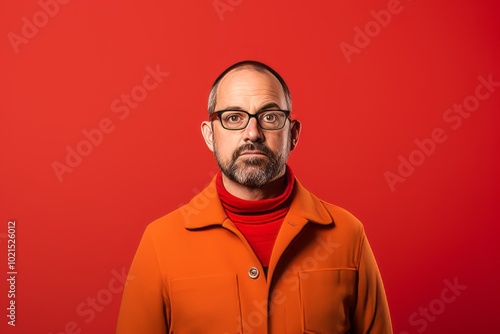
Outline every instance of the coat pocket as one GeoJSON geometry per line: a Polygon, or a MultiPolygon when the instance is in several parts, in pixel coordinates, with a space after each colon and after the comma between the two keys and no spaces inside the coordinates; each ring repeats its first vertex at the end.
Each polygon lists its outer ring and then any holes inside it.
{"type": "Polygon", "coordinates": [[[301,305],[303,317],[304,331],[307,333],[326,333],[330,334],[339,333],[348,333],[350,326],[350,317],[354,307],[357,282],[357,272],[355,269],[345,268],[337,269],[334,268],[311,271],[307,271],[299,272],[299,281],[301,305]]]}
{"type": "Polygon", "coordinates": [[[205,277],[182,279],[176,279],[171,281],[170,301],[172,322],[170,325],[170,331],[176,333],[241,333],[241,324],[240,307],[237,276],[218,276],[216,277],[205,277]]]}

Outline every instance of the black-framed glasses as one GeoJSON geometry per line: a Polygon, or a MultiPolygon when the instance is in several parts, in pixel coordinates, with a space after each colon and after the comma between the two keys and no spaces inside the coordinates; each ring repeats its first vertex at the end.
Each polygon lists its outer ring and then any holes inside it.
{"type": "Polygon", "coordinates": [[[260,128],[267,130],[278,130],[283,128],[290,114],[290,110],[271,109],[267,110],[261,110],[254,115],[242,110],[222,110],[213,112],[210,116],[210,121],[217,119],[218,117],[224,129],[231,130],[241,130],[246,128],[251,118],[255,118],[260,128]]]}

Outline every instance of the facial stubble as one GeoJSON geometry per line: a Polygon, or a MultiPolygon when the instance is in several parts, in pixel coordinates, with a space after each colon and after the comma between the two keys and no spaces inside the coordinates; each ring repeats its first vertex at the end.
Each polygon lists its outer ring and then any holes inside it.
{"type": "Polygon", "coordinates": [[[238,148],[232,155],[230,161],[223,161],[218,153],[217,144],[214,137],[214,156],[223,174],[231,180],[245,186],[252,188],[259,188],[278,178],[284,172],[290,149],[290,142],[284,152],[277,154],[273,152],[264,144],[256,142],[246,144],[238,148]],[[247,156],[242,155],[243,152],[249,150],[262,152],[264,156],[257,155],[247,156]]]}

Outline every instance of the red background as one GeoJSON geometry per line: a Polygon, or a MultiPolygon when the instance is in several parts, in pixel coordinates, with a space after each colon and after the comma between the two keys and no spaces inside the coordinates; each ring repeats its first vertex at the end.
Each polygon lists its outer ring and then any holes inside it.
{"type": "Polygon", "coordinates": [[[301,182],[320,197],[348,209],[363,222],[383,275],[396,333],[492,333],[498,326],[498,226],[499,157],[500,86],[455,130],[442,118],[447,109],[475,93],[479,75],[500,82],[499,7],[496,1],[459,1],[401,0],[401,12],[393,15],[386,27],[371,31],[370,42],[347,60],[339,46],[342,42],[354,45],[355,27],[362,29],[374,19],[371,12],[387,9],[388,1],[349,1],[219,0],[231,8],[219,15],[212,1],[73,1],[60,5],[53,17],[43,23],[40,1],[1,1],[0,9],[0,219],[1,267],[7,276],[6,236],[8,219],[17,221],[17,327],[7,326],[7,287],[4,277],[0,280],[1,333],[62,333],[67,324],[74,321],[82,333],[113,333],[122,294],[115,293],[89,323],[75,309],[107,287],[115,272],[128,268],[146,224],[185,203],[209,182],[217,167],[203,140],[198,126],[206,117],[206,102],[212,80],[228,65],[247,58],[266,62],[282,74],[291,87],[295,114],[304,124],[298,149],[292,153],[290,164],[301,182]],[[64,173],[60,183],[52,167],[54,161],[65,163],[67,145],[75,149],[85,138],[81,131],[94,129],[107,117],[115,127],[71,173],[64,173]],[[407,159],[418,148],[413,141],[430,138],[434,128],[442,128],[447,137],[406,179],[390,188],[383,174],[387,171],[397,173],[400,155],[407,159]],[[170,73],[124,120],[112,111],[111,103],[141,84],[148,66],[170,73]],[[445,283],[455,281],[468,287],[424,326],[410,323],[409,316],[439,299],[445,283]],[[22,35],[25,16],[31,23],[36,16],[40,25],[36,34],[15,47],[8,36],[22,35]]]}

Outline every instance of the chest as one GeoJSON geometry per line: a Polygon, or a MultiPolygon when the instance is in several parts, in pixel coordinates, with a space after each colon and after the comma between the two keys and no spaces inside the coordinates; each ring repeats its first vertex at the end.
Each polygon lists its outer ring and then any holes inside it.
{"type": "Polygon", "coordinates": [[[220,333],[225,331],[229,333],[280,333],[304,332],[309,328],[318,333],[342,333],[349,325],[349,316],[353,307],[357,274],[355,262],[352,255],[355,245],[346,243],[332,228],[317,228],[311,226],[295,233],[278,235],[266,276],[258,258],[244,237],[239,233],[220,227],[199,231],[188,231],[180,239],[162,246],[159,252],[166,298],[166,316],[171,322],[171,328],[178,334],[176,323],[182,324],[182,330],[187,330],[184,324],[189,324],[189,332],[220,333]]]}

